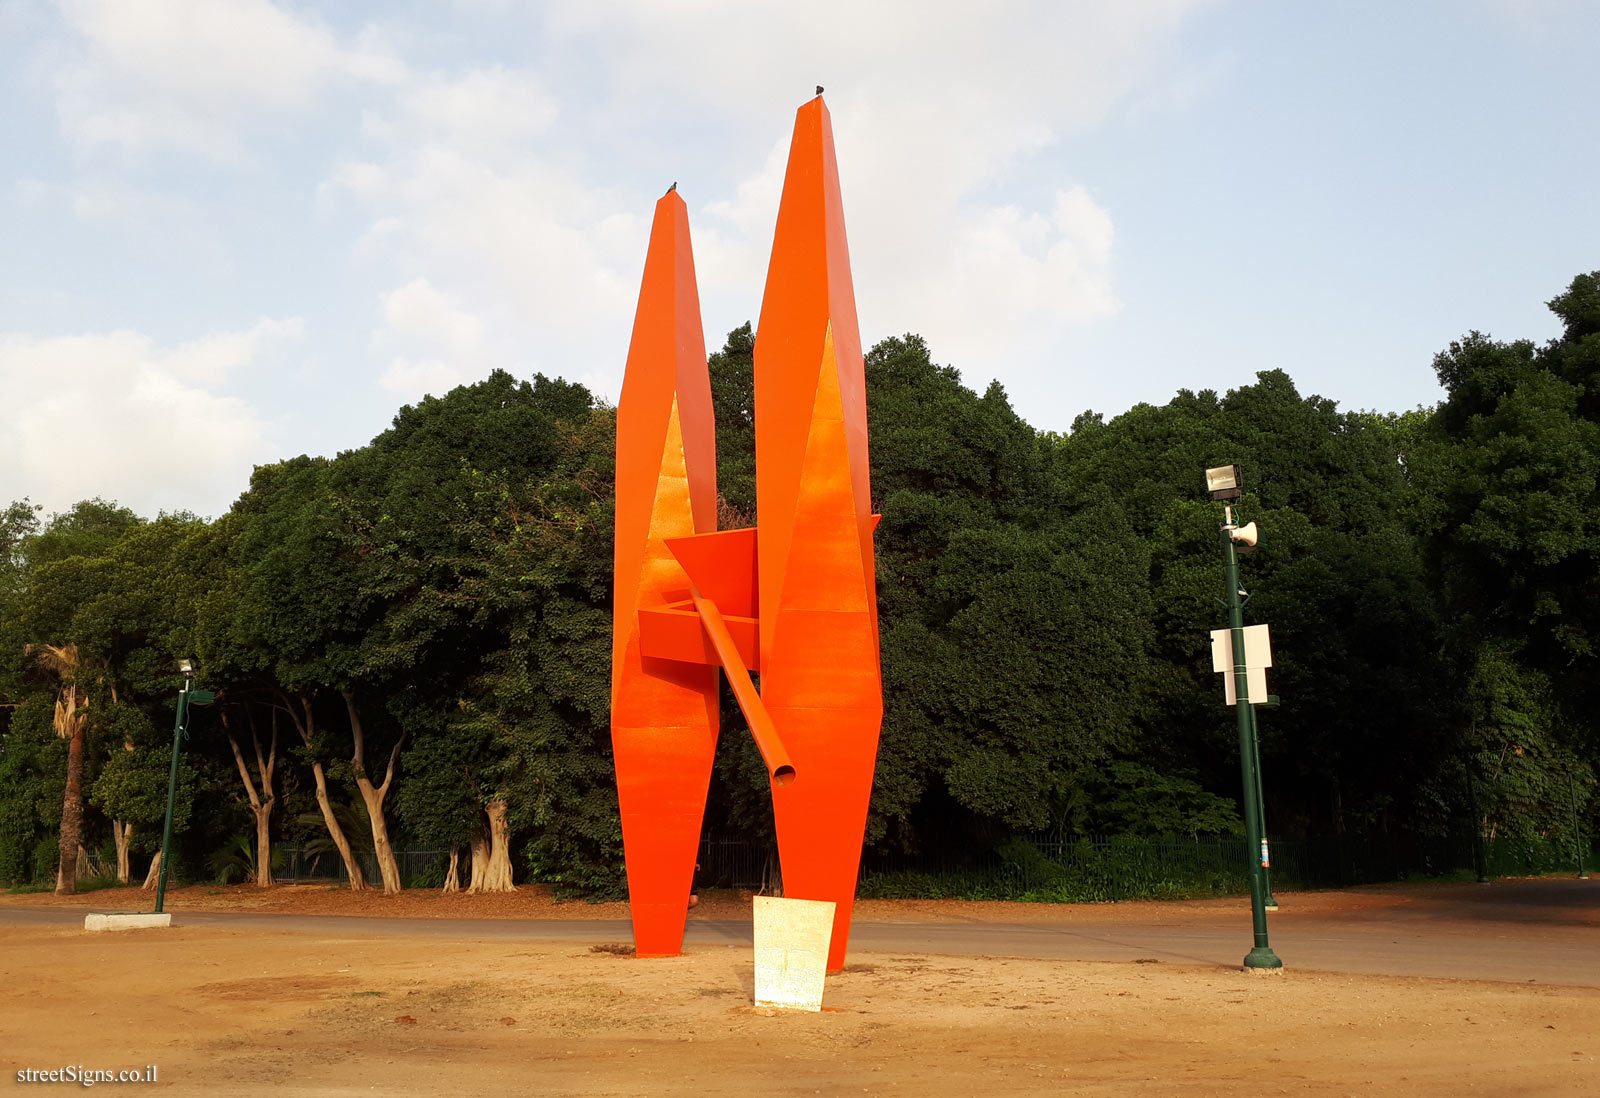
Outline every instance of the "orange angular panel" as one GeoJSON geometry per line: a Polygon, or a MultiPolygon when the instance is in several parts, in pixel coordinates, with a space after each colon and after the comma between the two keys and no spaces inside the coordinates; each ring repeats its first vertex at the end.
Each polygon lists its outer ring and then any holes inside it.
{"type": "Polygon", "coordinates": [[[673,190],[657,203],[618,412],[614,566],[615,574],[611,712],[612,735],[636,952],[641,956],[679,954],[718,729],[718,671],[714,665],[648,655],[641,644],[641,616],[690,599],[690,581],[667,547],[667,539],[714,531],[716,520],[715,442],[710,387],[685,203],[673,190]]]}
{"type": "MultiPolygon", "coordinates": [[[[647,658],[657,658],[720,666],[723,662],[693,600],[657,608],[644,608],[639,613],[641,653],[647,658]]],[[[756,619],[748,616],[722,615],[738,655],[738,666],[751,670],[759,669],[759,639],[756,619]]]]}
{"type": "Polygon", "coordinates": [[[872,534],[877,522],[870,505],[864,372],[829,114],[819,96],[798,110],[755,347],[760,663],[762,698],[801,779],[772,789],[786,896],[833,901],[837,907],[827,969],[843,967],[882,715],[882,698],[872,534]]]}
{"type": "Polygon", "coordinates": [[[757,611],[757,530],[753,527],[668,539],[668,547],[703,596],[714,599],[725,614],[753,617],[757,611]]]}

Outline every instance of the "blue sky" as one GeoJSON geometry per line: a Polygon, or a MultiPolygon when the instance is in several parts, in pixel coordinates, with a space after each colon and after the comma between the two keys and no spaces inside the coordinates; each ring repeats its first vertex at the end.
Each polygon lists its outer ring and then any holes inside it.
{"type": "Polygon", "coordinates": [[[1466,330],[1545,340],[1557,331],[1543,304],[1579,272],[1600,268],[1600,143],[1594,139],[1592,72],[1600,4],[1568,0],[1342,3],[1195,0],[756,4],[735,0],[311,4],[242,0],[8,0],[0,5],[0,406],[0,501],[26,495],[54,510],[96,494],[152,514],[160,508],[223,512],[259,462],[362,445],[405,403],[500,368],[568,376],[616,397],[654,198],[674,180],[689,203],[709,346],[757,312],[792,112],[822,82],[834,119],[864,341],[915,330],[977,389],[998,378],[1031,423],[1063,431],[1087,408],[1110,415],[1186,388],[1228,390],[1273,367],[1345,407],[1400,410],[1438,399],[1430,358],[1466,330]]]}

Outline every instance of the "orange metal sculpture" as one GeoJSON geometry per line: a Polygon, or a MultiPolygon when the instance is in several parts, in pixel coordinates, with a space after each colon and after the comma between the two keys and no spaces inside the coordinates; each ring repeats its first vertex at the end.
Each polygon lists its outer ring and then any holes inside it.
{"type": "MultiPolygon", "coordinates": [[[[661,684],[670,680],[685,711],[695,690],[707,690],[710,738],[715,739],[715,668],[723,668],[769,769],[786,895],[836,903],[828,971],[843,967],[882,713],[864,374],[829,115],[819,95],[797,113],[755,348],[758,529],[713,532],[698,510],[699,484],[715,484],[709,465],[673,463],[691,435],[687,414],[678,435],[655,428],[669,391],[708,390],[697,314],[692,341],[681,336],[690,321],[682,303],[694,300],[692,272],[677,266],[674,359],[665,323],[647,320],[646,300],[665,293],[652,285],[662,213],[658,210],[619,414],[616,633],[613,722],[637,949],[655,954],[672,934],[681,943],[684,885],[672,923],[634,884],[653,886],[669,874],[635,864],[660,852],[640,839],[652,810],[671,816],[676,836],[691,788],[703,806],[709,755],[695,726],[694,751],[685,750],[679,709],[649,708],[634,696],[668,697],[661,684]],[[651,369],[673,382],[634,381],[651,369]],[[624,570],[624,537],[634,549],[624,570]],[[682,568],[668,568],[662,547],[682,568]],[[758,694],[749,672],[762,676],[758,694]]],[[[696,452],[713,452],[708,400],[696,452]]],[[[686,221],[678,254],[688,257],[686,221]]]]}

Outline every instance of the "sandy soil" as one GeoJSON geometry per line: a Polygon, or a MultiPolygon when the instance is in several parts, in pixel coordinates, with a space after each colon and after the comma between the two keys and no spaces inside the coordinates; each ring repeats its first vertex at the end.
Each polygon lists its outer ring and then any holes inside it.
{"type": "MultiPolygon", "coordinates": [[[[750,1008],[752,972],[748,948],[702,947],[674,959],[644,960],[586,945],[438,937],[397,938],[198,927],[101,935],[50,926],[0,926],[0,1057],[7,1073],[75,1064],[114,1069],[158,1065],[160,1085],[180,1094],[250,1095],[283,1089],[306,1095],[742,1095],[1240,1095],[1592,1095],[1600,1092],[1600,993],[1592,989],[1294,972],[1266,979],[1216,967],[1056,962],[861,952],[829,983],[824,1014],[762,1013],[750,1008]]],[[[555,905],[592,919],[593,905],[555,905]]],[[[1034,908],[1041,915],[1070,916],[1071,908],[1034,908]]]]}

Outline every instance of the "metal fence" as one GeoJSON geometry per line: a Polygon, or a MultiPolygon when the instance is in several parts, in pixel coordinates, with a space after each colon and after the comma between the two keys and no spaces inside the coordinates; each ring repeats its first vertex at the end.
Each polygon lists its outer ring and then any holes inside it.
{"type": "MultiPolygon", "coordinates": [[[[306,853],[301,846],[293,844],[279,844],[274,847],[273,868],[274,879],[281,883],[347,882],[348,874],[341,858],[336,852],[306,853]]],[[[442,885],[450,854],[449,848],[395,848],[394,852],[403,883],[408,887],[426,887],[442,885]]],[[[372,882],[382,880],[375,854],[369,850],[356,850],[354,855],[366,880],[372,882]]]]}
{"type": "MultiPolygon", "coordinates": [[[[860,896],[1085,901],[1237,894],[1247,891],[1251,850],[1244,838],[1154,839],[1127,837],[1089,837],[1065,841],[1020,837],[996,847],[959,856],[863,850],[857,891],[860,896]]],[[[1273,890],[1328,888],[1476,872],[1478,851],[1473,836],[1346,836],[1271,840],[1273,890]]],[[[776,844],[767,841],[713,836],[701,840],[695,886],[781,893],[781,867],[776,844]]],[[[1579,850],[1570,838],[1499,838],[1484,839],[1483,855],[1490,877],[1577,872],[1579,850]]],[[[349,878],[336,852],[309,853],[295,843],[274,846],[274,877],[279,883],[343,883],[349,878]]],[[[450,849],[425,847],[394,850],[406,887],[442,886],[450,849]]],[[[368,882],[381,880],[374,853],[358,850],[355,855],[368,882]]],[[[1584,865],[1597,870],[1594,843],[1584,842],[1584,865]]]]}
{"type": "MultiPolygon", "coordinates": [[[[1157,839],[1123,837],[1088,837],[1064,842],[1020,837],[1001,846],[956,857],[863,850],[857,893],[865,897],[949,897],[1069,901],[1113,900],[1234,894],[1247,891],[1251,851],[1245,838],[1157,839]]],[[[1477,873],[1478,848],[1472,835],[1420,836],[1411,835],[1347,836],[1271,840],[1271,874],[1274,891],[1331,887],[1477,873]]],[[[782,887],[775,846],[746,839],[710,838],[702,841],[697,885],[775,891],[782,887]]],[[[1568,838],[1491,838],[1483,841],[1483,854],[1490,877],[1577,872],[1579,848],[1568,838]]],[[[1595,865],[1593,842],[1585,842],[1584,865],[1595,865]]]]}

